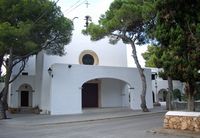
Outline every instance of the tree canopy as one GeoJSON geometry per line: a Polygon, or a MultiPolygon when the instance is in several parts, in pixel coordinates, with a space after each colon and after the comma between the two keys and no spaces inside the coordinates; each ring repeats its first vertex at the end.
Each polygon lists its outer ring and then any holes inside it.
{"type": "Polygon", "coordinates": [[[1,0],[0,3],[0,53],[8,53],[7,49],[8,50],[11,46],[13,49],[14,55],[25,55],[30,53],[35,54],[42,49],[50,49],[53,54],[64,55],[64,46],[70,42],[73,26],[72,28],[72,23],[69,19],[65,18],[60,9],[55,3],[48,0],[16,0],[18,1],[12,0],[1,0]],[[56,50],[56,52],[52,52],[56,50]]]}
{"type": "Polygon", "coordinates": [[[27,59],[32,55],[36,54],[42,50],[46,50],[48,54],[61,55],[65,54],[64,50],[64,46],[70,42],[72,34],[73,26],[72,22],[64,16],[60,9],[56,4],[56,3],[49,0],[1,0],[0,3],[0,66],[1,68],[4,60],[6,69],[5,84],[4,88],[0,94],[0,119],[6,118],[5,112],[7,108],[7,99],[9,84],[16,79],[23,70],[26,64],[27,59]],[[11,77],[13,67],[20,63],[22,64],[18,73],[15,77],[11,77]],[[5,54],[7,56],[4,58],[5,54]]]}
{"type": "Polygon", "coordinates": [[[188,96],[189,101],[187,102],[191,105],[187,106],[189,110],[194,110],[192,106],[190,101],[194,98],[196,86],[196,82],[200,79],[200,75],[198,72],[200,69],[200,37],[200,9],[199,11],[200,5],[200,1],[194,0],[189,1],[175,0],[157,0],[155,9],[157,13],[155,24],[155,28],[151,32],[158,42],[158,44],[160,47],[159,55],[157,59],[161,61],[160,64],[167,74],[167,76],[178,79],[182,81],[186,82],[186,92],[188,96]]]}
{"type": "Polygon", "coordinates": [[[198,71],[200,68],[200,63],[199,65],[200,59],[200,9],[199,11],[200,6],[200,2],[196,0],[189,1],[173,0],[162,0],[164,1],[159,0],[157,4],[158,15],[155,34],[157,39],[163,47],[167,47],[170,52],[174,58],[174,60],[178,60],[179,64],[178,63],[177,67],[182,75],[183,74],[181,79],[185,81],[190,80],[197,81],[199,77],[198,75],[198,71]]]}

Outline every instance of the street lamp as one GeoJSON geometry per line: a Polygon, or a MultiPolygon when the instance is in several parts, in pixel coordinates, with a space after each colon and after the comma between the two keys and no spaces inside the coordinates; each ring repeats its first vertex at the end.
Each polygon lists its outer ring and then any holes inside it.
{"type": "Polygon", "coordinates": [[[158,94],[157,87],[158,89],[157,82],[157,75],[159,74],[155,73],[155,86],[156,98],[156,102],[158,103],[159,102],[158,99],[158,94]]]}

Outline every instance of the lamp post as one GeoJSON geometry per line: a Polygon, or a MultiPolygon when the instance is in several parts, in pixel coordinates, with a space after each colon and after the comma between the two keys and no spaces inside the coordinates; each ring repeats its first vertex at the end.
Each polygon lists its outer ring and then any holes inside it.
{"type": "Polygon", "coordinates": [[[156,99],[156,103],[159,103],[158,94],[157,87],[158,89],[157,82],[157,75],[159,74],[155,73],[155,87],[156,99]]]}

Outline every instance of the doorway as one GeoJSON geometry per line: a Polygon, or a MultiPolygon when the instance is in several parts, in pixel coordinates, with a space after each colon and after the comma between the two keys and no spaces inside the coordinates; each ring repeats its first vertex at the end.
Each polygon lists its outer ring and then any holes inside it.
{"type": "Polygon", "coordinates": [[[83,108],[98,107],[98,84],[96,83],[85,83],[84,85],[83,83],[82,90],[82,106],[83,108]]]}
{"type": "Polygon", "coordinates": [[[21,91],[21,106],[24,107],[28,107],[29,105],[29,91],[21,91]]]}

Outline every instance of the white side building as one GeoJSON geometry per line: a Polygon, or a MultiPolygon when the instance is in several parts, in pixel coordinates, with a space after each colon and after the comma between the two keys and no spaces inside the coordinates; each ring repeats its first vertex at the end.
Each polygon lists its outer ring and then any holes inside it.
{"type": "MultiPolygon", "coordinates": [[[[152,74],[152,84],[153,100],[155,102],[166,102],[168,87],[168,81],[166,80],[164,80],[158,76],[159,72],[163,69],[153,68],[151,68],[152,74]]],[[[173,80],[173,90],[177,90],[181,92],[182,94],[184,90],[184,83],[178,80],[173,80]]],[[[175,98],[174,100],[176,100],[175,98]]]]}

